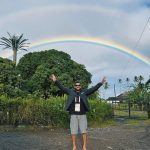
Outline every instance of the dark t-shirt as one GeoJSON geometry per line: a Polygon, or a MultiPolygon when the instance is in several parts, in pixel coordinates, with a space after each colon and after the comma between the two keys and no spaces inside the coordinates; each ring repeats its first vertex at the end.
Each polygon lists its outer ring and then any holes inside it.
{"type": "Polygon", "coordinates": [[[86,109],[84,104],[83,101],[79,95],[78,91],[77,94],[75,98],[71,104],[69,110],[70,115],[71,114],[82,115],[86,113],[86,109]],[[75,111],[75,104],[79,104],[80,106],[80,111],[75,111]]]}

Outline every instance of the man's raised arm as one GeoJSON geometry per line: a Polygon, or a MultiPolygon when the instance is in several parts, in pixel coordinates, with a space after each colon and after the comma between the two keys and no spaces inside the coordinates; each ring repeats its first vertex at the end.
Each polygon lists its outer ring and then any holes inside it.
{"type": "Polygon", "coordinates": [[[63,86],[60,81],[58,81],[56,76],[53,74],[52,74],[50,78],[53,82],[55,82],[59,89],[61,89],[63,92],[68,93],[69,93],[69,91],[70,89],[63,86]]]}
{"type": "Polygon", "coordinates": [[[89,95],[93,93],[99,89],[106,81],[106,80],[105,76],[98,84],[93,87],[90,88],[85,91],[86,95],[89,95]]]}

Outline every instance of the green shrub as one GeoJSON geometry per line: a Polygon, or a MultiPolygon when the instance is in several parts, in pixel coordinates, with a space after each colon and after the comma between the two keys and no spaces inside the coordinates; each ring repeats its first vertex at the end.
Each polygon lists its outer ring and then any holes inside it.
{"type": "Polygon", "coordinates": [[[101,122],[107,119],[109,119],[113,117],[113,113],[112,110],[111,105],[110,105],[103,101],[97,100],[90,100],[91,111],[89,112],[87,116],[88,116],[88,120],[91,121],[95,122],[96,121],[101,122]]]}
{"type": "MultiPolygon", "coordinates": [[[[15,99],[8,99],[1,95],[0,100],[0,110],[2,113],[2,119],[1,124],[5,124],[18,125],[20,124],[33,125],[56,126],[59,127],[69,127],[69,113],[64,111],[64,105],[66,101],[66,97],[51,97],[47,100],[45,100],[37,98],[30,97],[22,99],[19,98],[15,99]]],[[[88,119],[91,123],[93,121],[102,122],[107,119],[112,118],[113,114],[112,115],[112,110],[110,105],[104,102],[96,100],[89,100],[92,109],[91,112],[87,113],[88,119]]]]}

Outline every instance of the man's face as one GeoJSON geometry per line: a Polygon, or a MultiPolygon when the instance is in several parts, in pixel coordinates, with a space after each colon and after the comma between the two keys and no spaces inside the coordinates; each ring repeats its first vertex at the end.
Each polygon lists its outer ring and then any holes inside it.
{"type": "Polygon", "coordinates": [[[80,83],[75,83],[74,88],[76,91],[80,91],[81,90],[81,86],[80,83]]]}

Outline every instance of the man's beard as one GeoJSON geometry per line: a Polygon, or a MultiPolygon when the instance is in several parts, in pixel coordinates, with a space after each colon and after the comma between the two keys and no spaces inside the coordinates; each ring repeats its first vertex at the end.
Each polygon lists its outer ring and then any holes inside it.
{"type": "Polygon", "coordinates": [[[82,90],[80,89],[74,89],[78,92],[80,92],[82,90]]]}

